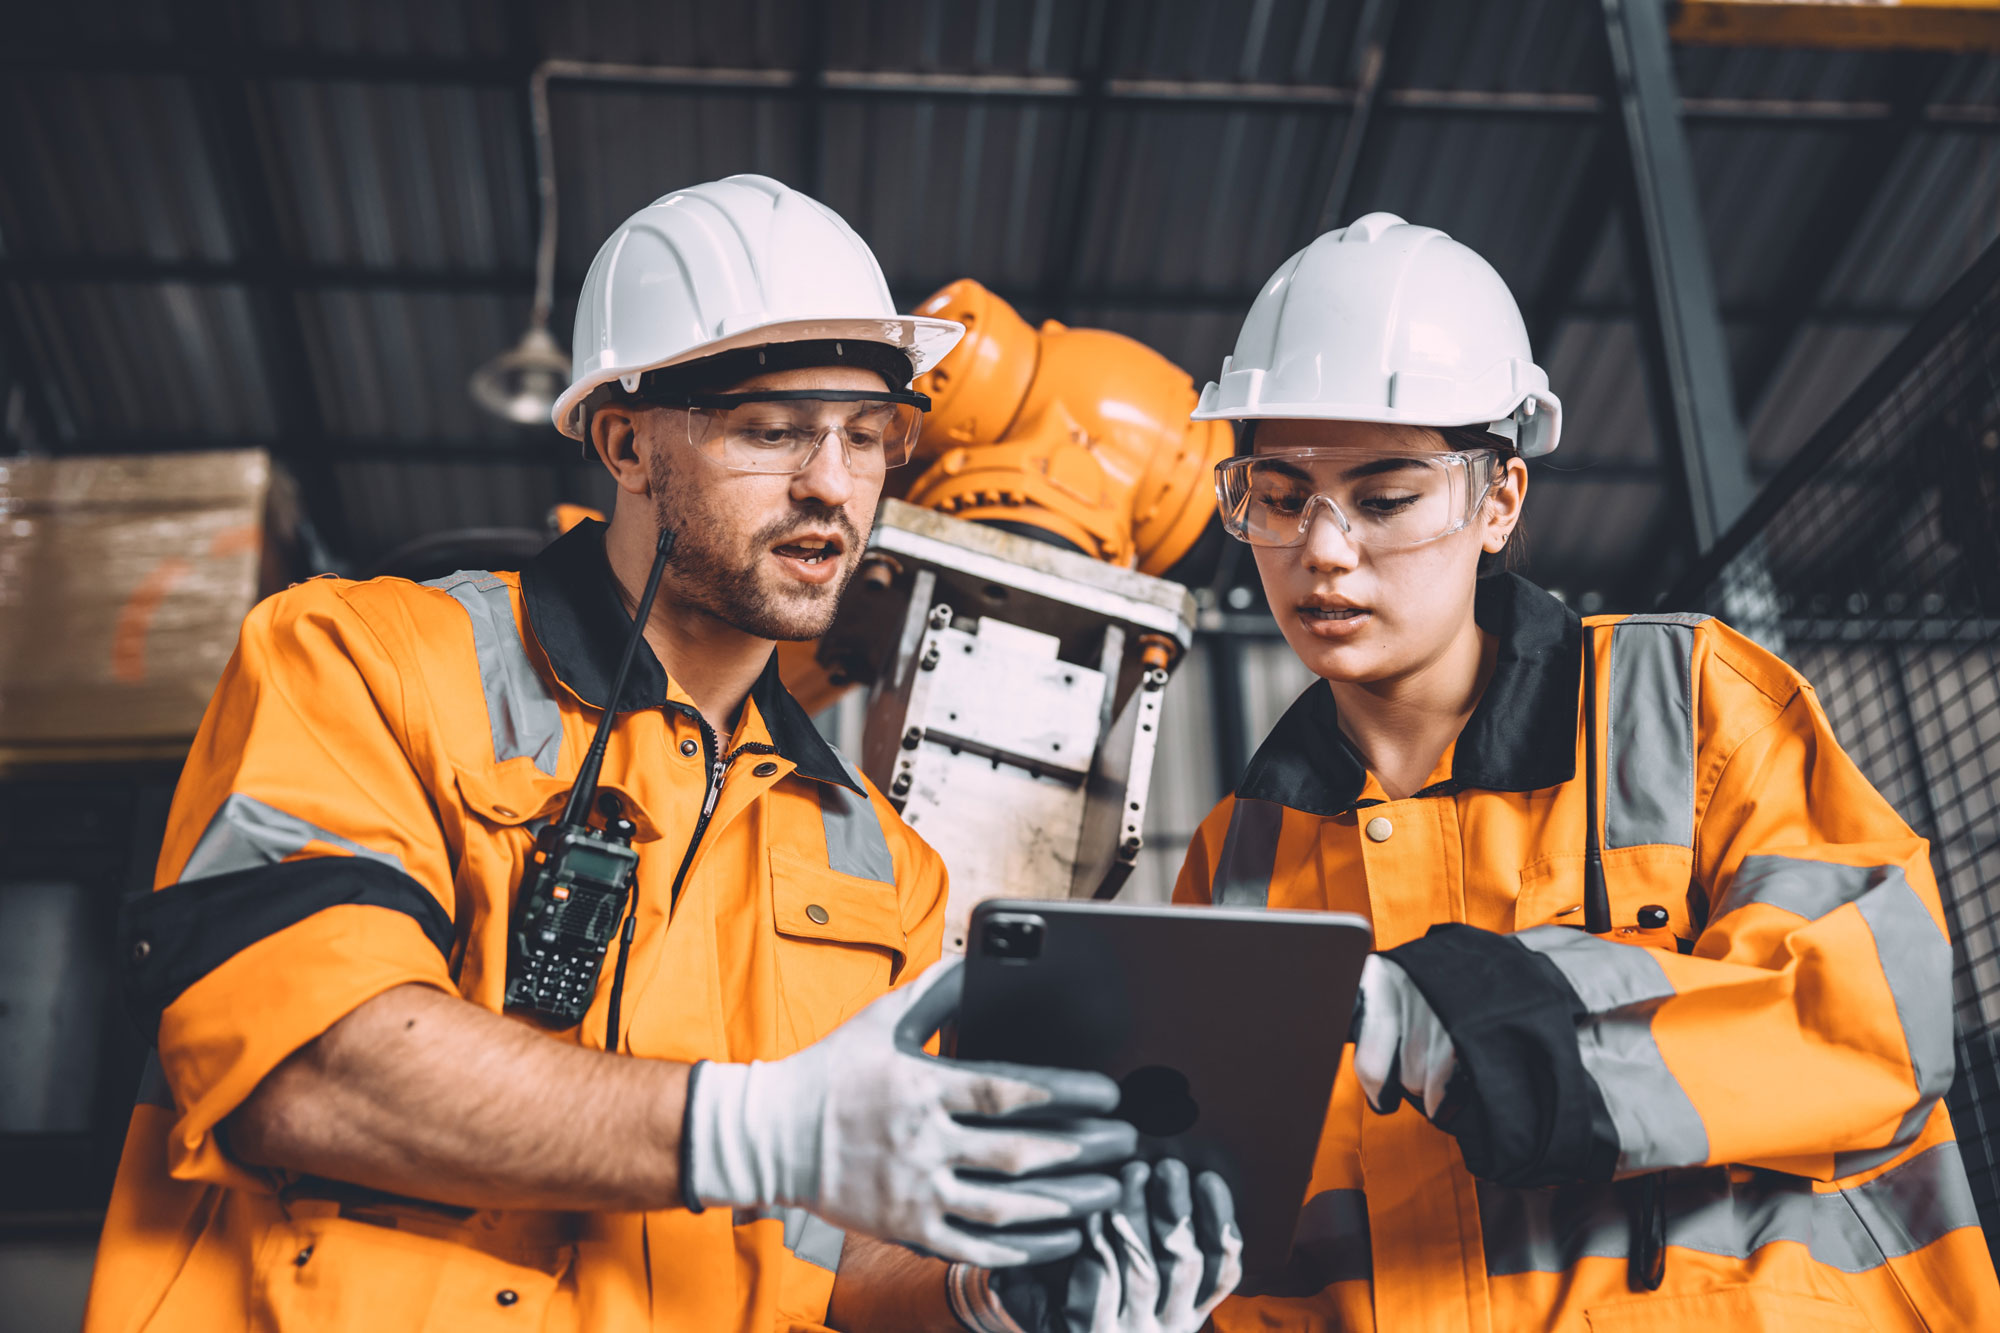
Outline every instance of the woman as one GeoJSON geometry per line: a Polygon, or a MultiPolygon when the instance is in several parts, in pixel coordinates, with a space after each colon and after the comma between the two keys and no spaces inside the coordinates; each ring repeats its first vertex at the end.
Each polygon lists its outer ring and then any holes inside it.
{"type": "Polygon", "coordinates": [[[1355,1053],[1337,1081],[1289,1269],[1250,1277],[1216,1315],[1219,1328],[1541,1329],[2000,1328],[2000,1294],[1941,1097],[1951,1079],[1950,951],[1926,848],[1840,751],[1808,684],[1746,637],[1697,614],[1577,618],[1549,594],[1498,568],[1522,515],[1529,458],[1556,448],[1561,416],[1505,284],[1484,260],[1440,233],[1377,213],[1311,243],[1268,282],[1195,416],[1240,422],[1239,456],[1217,468],[1224,525],[1252,548],[1274,617],[1317,681],[1290,709],[1192,842],[1177,900],[1355,911],[1372,919],[1380,951],[1366,969],[1355,1053]]]}

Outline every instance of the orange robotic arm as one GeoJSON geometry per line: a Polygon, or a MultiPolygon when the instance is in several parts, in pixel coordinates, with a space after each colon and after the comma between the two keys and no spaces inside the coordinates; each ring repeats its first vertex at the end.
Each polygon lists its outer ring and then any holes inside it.
{"type": "Polygon", "coordinates": [[[1211,477],[1214,465],[1232,452],[1233,438],[1227,423],[1189,421],[1198,396],[1191,379],[1163,356],[1133,339],[1109,331],[1070,328],[1051,320],[1035,330],[1006,302],[971,279],[961,279],[924,301],[917,313],[959,320],[968,332],[951,354],[914,386],[932,398],[915,461],[928,465],[904,498],[923,507],[1065,544],[1100,560],[1167,577],[1216,527],[1211,477]]]}

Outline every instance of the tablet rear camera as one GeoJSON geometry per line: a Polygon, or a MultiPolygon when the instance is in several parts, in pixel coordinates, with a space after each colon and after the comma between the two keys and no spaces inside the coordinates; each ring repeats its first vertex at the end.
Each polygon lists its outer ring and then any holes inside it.
{"type": "Polygon", "coordinates": [[[1038,958],[1041,953],[1044,935],[1044,922],[1040,917],[1026,914],[997,914],[984,922],[981,938],[981,948],[984,956],[1012,963],[1026,963],[1038,958]]]}

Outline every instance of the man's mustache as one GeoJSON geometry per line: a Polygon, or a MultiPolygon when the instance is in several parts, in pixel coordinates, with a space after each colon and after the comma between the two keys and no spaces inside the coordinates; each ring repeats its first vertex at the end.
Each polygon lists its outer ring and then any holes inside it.
{"type": "Polygon", "coordinates": [[[812,529],[836,528],[844,539],[845,545],[844,555],[853,554],[862,546],[862,536],[844,509],[829,509],[812,513],[796,513],[767,525],[752,537],[752,545],[761,549],[784,543],[788,538],[812,529]]]}

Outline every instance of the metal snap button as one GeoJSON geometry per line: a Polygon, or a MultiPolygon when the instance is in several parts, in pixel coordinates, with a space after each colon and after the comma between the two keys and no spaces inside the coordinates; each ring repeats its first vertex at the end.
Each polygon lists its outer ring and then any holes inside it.
{"type": "Polygon", "coordinates": [[[132,944],[130,953],[132,961],[136,964],[144,962],[150,955],[151,948],[150,941],[143,939],[139,939],[132,944]]]}
{"type": "Polygon", "coordinates": [[[829,920],[829,914],[824,907],[817,904],[811,904],[806,909],[806,914],[813,923],[824,926],[829,920]]]}
{"type": "Polygon", "coordinates": [[[298,1252],[293,1261],[296,1266],[303,1267],[310,1259],[313,1253],[313,1247],[309,1245],[298,1252]]]}
{"type": "Polygon", "coordinates": [[[1378,816],[1369,820],[1365,826],[1364,831],[1369,838],[1378,843],[1387,841],[1393,834],[1395,825],[1386,817],[1378,816]]]}
{"type": "Polygon", "coordinates": [[[687,757],[693,757],[699,752],[699,745],[693,738],[681,740],[679,747],[680,752],[687,757]]]}
{"type": "Polygon", "coordinates": [[[1637,914],[1638,926],[1643,929],[1659,929],[1668,925],[1670,918],[1668,910],[1661,905],[1647,905],[1639,908],[1637,914]]]}
{"type": "Polygon", "coordinates": [[[503,1289],[496,1294],[496,1302],[503,1307],[510,1307],[517,1303],[519,1299],[518,1293],[511,1289],[503,1289]]]}
{"type": "Polygon", "coordinates": [[[767,777],[777,772],[778,765],[771,762],[764,762],[756,765],[752,772],[754,777],[767,777]]]}

